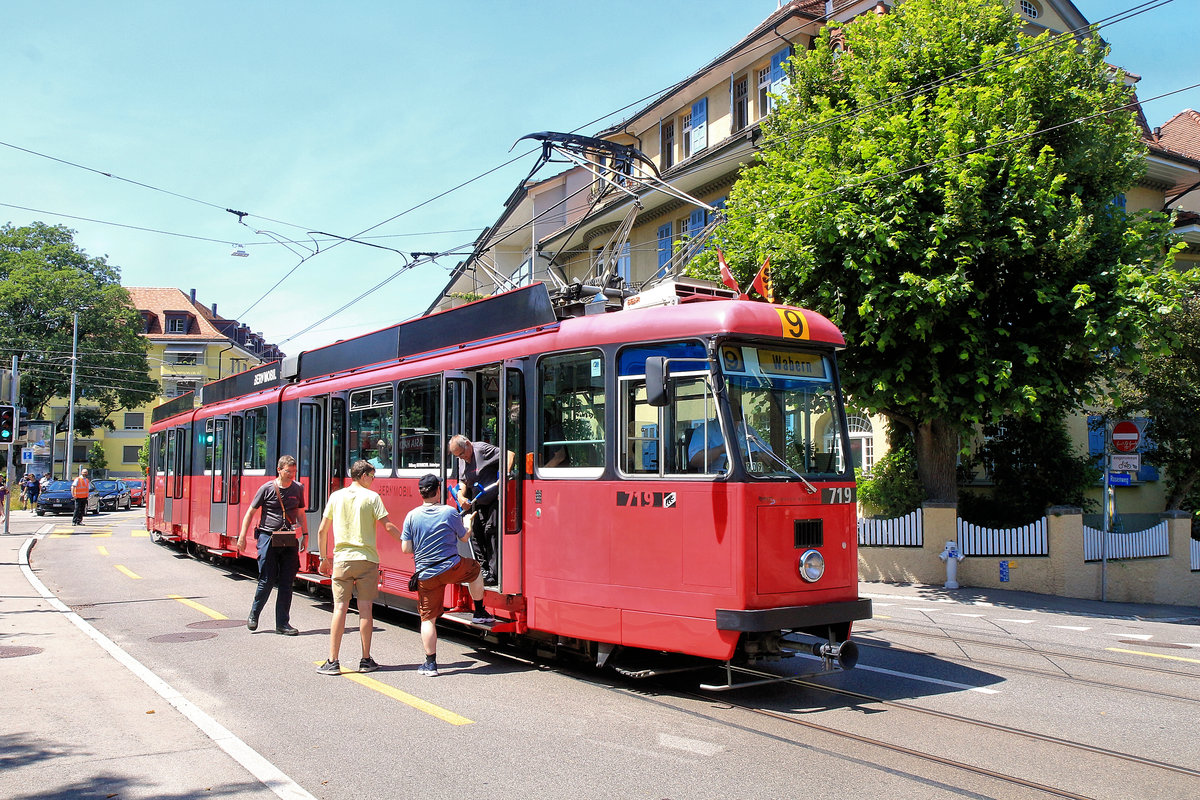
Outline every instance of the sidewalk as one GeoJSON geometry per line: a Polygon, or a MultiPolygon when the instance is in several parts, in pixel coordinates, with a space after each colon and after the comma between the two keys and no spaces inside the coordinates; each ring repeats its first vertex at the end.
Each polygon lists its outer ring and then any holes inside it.
{"type": "MultiPolygon", "coordinates": [[[[30,583],[20,565],[21,549],[32,536],[55,523],[28,511],[13,511],[8,535],[0,534],[0,707],[0,797],[21,800],[60,798],[167,798],[224,797],[271,798],[297,795],[274,793],[193,722],[43,596],[30,583]]],[[[38,544],[28,554],[36,574],[38,544]]]]}
{"type": "Polygon", "coordinates": [[[1194,624],[1200,624],[1200,607],[1133,603],[1118,603],[1038,594],[1029,592],[964,586],[958,589],[946,589],[940,585],[912,584],[897,584],[874,582],[859,582],[860,596],[883,599],[892,598],[931,600],[951,600],[965,604],[1094,617],[1194,624]]]}

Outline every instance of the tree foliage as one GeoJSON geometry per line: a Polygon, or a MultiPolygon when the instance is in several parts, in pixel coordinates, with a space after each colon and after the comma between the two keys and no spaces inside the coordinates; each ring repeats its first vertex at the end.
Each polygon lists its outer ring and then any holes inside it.
{"type": "Polygon", "coordinates": [[[1127,371],[1118,382],[1116,396],[1120,406],[1107,414],[1111,418],[1128,415],[1122,409],[1145,413],[1150,421],[1146,434],[1152,447],[1143,455],[1147,462],[1165,470],[1168,488],[1166,504],[1168,509],[1195,508],[1200,495],[1200,296],[1190,295],[1182,299],[1182,309],[1163,317],[1149,332],[1160,346],[1150,348],[1139,368],[1127,371]]]}
{"type": "Polygon", "coordinates": [[[79,405],[83,404],[99,408],[98,418],[121,408],[144,404],[158,394],[158,385],[148,376],[147,341],[141,334],[143,321],[119,281],[119,270],[101,257],[90,257],[74,243],[72,231],[62,226],[50,226],[39,222],[26,227],[0,226],[0,342],[6,367],[16,354],[21,378],[21,403],[34,419],[43,417],[49,398],[69,395],[74,312],[79,311],[76,381],[77,423],[94,424],[79,405]]]}
{"type": "Polygon", "coordinates": [[[746,168],[728,198],[728,223],[716,238],[742,282],[769,256],[779,300],[820,310],[842,328],[848,343],[842,367],[846,388],[857,406],[905,425],[914,433],[920,479],[932,500],[956,500],[955,462],[960,443],[975,426],[1010,416],[1037,418],[1043,407],[1074,407],[1093,396],[1120,357],[1128,357],[1148,317],[1174,304],[1181,276],[1170,269],[1169,220],[1127,214],[1115,201],[1142,173],[1145,153],[1134,114],[1116,110],[1131,101],[1131,91],[1104,63],[1107,48],[1098,40],[1027,38],[1008,4],[1000,0],[907,0],[888,15],[867,14],[843,26],[832,25],[790,61],[791,83],[764,125],[759,161],[746,168]]]}

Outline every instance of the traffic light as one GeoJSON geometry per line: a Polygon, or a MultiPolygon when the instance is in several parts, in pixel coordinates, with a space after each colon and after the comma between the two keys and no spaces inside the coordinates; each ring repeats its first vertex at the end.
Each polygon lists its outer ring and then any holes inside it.
{"type": "Polygon", "coordinates": [[[12,405],[0,405],[0,445],[7,444],[12,444],[16,438],[18,430],[18,426],[16,408],[12,405]]]}
{"type": "Polygon", "coordinates": [[[17,409],[18,415],[18,430],[17,437],[18,441],[26,440],[28,435],[29,413],[22,407],[17,409]]]}

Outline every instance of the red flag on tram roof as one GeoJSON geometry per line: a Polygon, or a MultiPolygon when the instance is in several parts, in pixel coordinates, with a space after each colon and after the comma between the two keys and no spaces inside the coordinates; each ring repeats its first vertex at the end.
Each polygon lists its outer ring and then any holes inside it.
{"type": "Polygon", "coordinates": [[[741,293],[739,286],[733,277],[729,268],[726,262],[722,251],[718,249],[717,253],[721,278],[725,285],[740,295],[741,293]]]}

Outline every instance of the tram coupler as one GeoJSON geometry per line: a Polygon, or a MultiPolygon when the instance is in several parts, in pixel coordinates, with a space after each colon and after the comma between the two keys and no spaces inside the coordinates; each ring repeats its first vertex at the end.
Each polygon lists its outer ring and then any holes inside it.
{"type": "Polygon", "coordinates": [[[835,664],[843,670],[853,669],[857,664],[859,653],[857,646],[854,642],[850,641],[837,642],[831,641],[813,643],[812,650],[813,655],[823,660],[825,671],[834,671],[835,664]]]}

